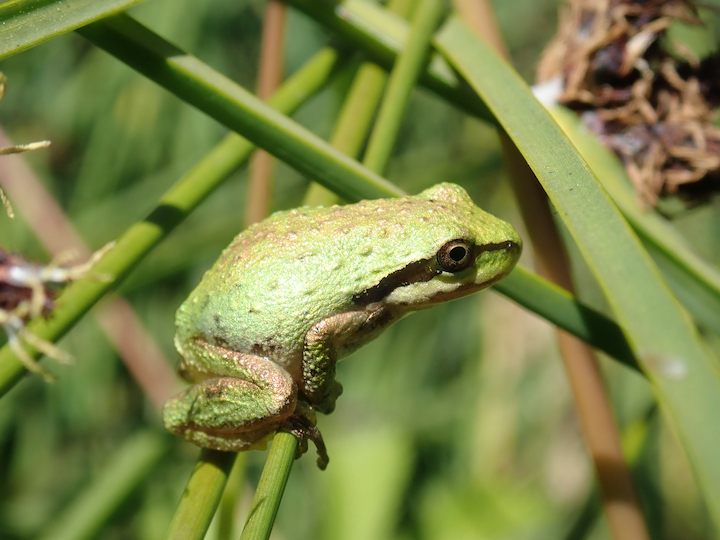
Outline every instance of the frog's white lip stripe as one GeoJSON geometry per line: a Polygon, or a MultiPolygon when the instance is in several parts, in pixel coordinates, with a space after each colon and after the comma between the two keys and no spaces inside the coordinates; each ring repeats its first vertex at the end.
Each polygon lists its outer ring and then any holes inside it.
{"type": "MultiPolygon", "coordinates": [[[[375,285],[353,296],[353,303],[360,306],[366,306],[385,299],[396,289],[423,282],[427,282],[444,271],[438,265],[436,256],[416,261],[388,275],[375,285]]],[[[519,251],[520,247],[516,242],[509,240],[507,241],[474,246],[472,256],[474,261],[481,253],[489,251],[506,250],[514,253],[519,251]]]]}
{"type": "Polygon", "coordinates": [[[433,286],[426,282],[419,282],[395,289],[383,301],[388,304],[398,306],[412,306],[412,310],[425,309],[444,302],[465,296],[471,293],[490,287],[506,275],[502,274],[481,282],[474,281],[439,283],[433,286]]]}

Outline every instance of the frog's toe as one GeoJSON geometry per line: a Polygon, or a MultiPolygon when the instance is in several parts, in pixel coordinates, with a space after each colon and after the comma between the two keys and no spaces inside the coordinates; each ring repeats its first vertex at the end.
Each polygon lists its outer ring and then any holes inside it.
{"type": "Polygon", "coordinates": [[[299,443],[296,459],[308,450],[308,440],[312,441],[316,447],[318,456],[317,461],[317,465],[320,470],[325,470],[328,464],[329,459],[322,435],[320,431],[317,427],[307,416],[300,414],[295,414],[287,419],[280,428],[280,430],[289,432],[297,438],[299,443]]]}

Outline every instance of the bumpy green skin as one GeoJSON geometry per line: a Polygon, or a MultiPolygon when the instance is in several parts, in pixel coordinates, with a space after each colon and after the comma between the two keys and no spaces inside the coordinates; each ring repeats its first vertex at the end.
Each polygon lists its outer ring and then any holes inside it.
{"type": "Polygon", "coordinates": [[[352,205],[323,208],[303,208],[275,214],[238,235],[177,312],[175,344],[182,358],[180,374],[195,385],[166,404],[162,414],[169,430],[201,446],[232,451],[262,447],[268,437],[292,417],[301,402],[304,409],[330,413],[342,388],[334,379],[336,361],[371,339],[407,313],[480,290],[501,279],[516,265],[522,242],[512,226],[476,207],[464,189],[452,184],[439,184],[416,196],[360,202],[352,205]],[[493,246],[470,262],[469,268],[456,273],[437,271],[437,253],[447,242],[460,238],[479,246],[493,246]]]}

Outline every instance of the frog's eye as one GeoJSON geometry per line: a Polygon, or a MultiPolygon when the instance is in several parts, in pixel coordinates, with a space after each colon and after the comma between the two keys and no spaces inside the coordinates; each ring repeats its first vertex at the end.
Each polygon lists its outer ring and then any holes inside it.
{"type": "Polygon", "coordinates": [[[453,273],[458,272],[467,268],[473,263],[473,244],[467,240],[457,239],[448,242],[441,247],[437,253],[437,262],[442,270],[453,273]]]}

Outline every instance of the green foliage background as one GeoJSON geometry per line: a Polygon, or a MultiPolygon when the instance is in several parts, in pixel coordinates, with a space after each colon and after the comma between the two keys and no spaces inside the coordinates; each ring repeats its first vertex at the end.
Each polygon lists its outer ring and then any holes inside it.
{"type": "MultiPolygon", "coordinates": [[[[454,538],[563,538],[592,499],[593,479],[550,326],[489,291],[405,319],[338,367],[345,391],[334,414],[319,420],[332,459],[328,470],[321,474],[307,457],[295,464],[277,521],[276,538],[454,538]]],[[[0,106],[0,121],[15,143],[51,138],[52,147],[26,157],[90,245],[96,249],[148,214],[161,194],[222,138],[226,129],[71,32],[0,62],[0,69],[8,76],[8,90],[0,106]]],[[[72,368],[49,367],[60,376],[53,386],[36,377],[25,378],[0,402],[0,539],[33,538],[56,531],[58,516],[110,467],[113,457],[143,432],[150,434],[148,471],[133,493],[101,528],[100,538],[163,538],[197,454],[197,449],[163,434],[158,412],[149,404],[90,315],[59,343],[78,360],[72,368]]],[[[441,180],[463,184],[481,206],[520,227],[520,220],[506,182],[495,131],[421,89],[414,94],[387,177],[407,192],[417,192],[441,180]]],[[[169,359],[177,360],[172,344],[174,311],[225,246],[242,228],[246,178],[245,168],[234,175],[133,272],[120,289],[169,359]]],[[[648,385],[639,375],[605,362],[618,418],[625,427],[630,454],[638,455],[637,478],[651,527],[657,538],[712,538],[705,512],[677,441],[655,414],[641,419],[652,400],[648,385]]],[[[152,0],[129,11],[149,27],[249,89],[255,84],[263,1],[152,0]]],[[[557,1],[507,0],[496,3],[498,19],[519,72],[530,82],[539,54],[555,30],[557,1]]],[[[292,73],[329,39],[325,30],[291,9],[288,23],[286,73],[292,73]]],[[[716,263],[720,258],[718,204],[711,204],[678,219],[678,225],[697,250],[716,263]]],[[[345,76],[304,106],[293,118],[327,139],[350,79],[345,76]]],[[[36,260],[49,259],[19,216],[15,223],[0,215],[0,245],[36,260]]],[[[308,181],[285,165],[278,165],[274,209],[300,205],[308,181]]],[[[579,257],[574,255],[581,298],[596,308],[605,309],[602,297],[579,257]]],[[[265,455],[256,451],[248,455],[248,471],[238,515],[241,524],[265,455]]],[[[608,538],[603,520],[599,518],[585,538],[608,538]]],[[[717,336],[707,339],[717,349],[717,336]]]]}

